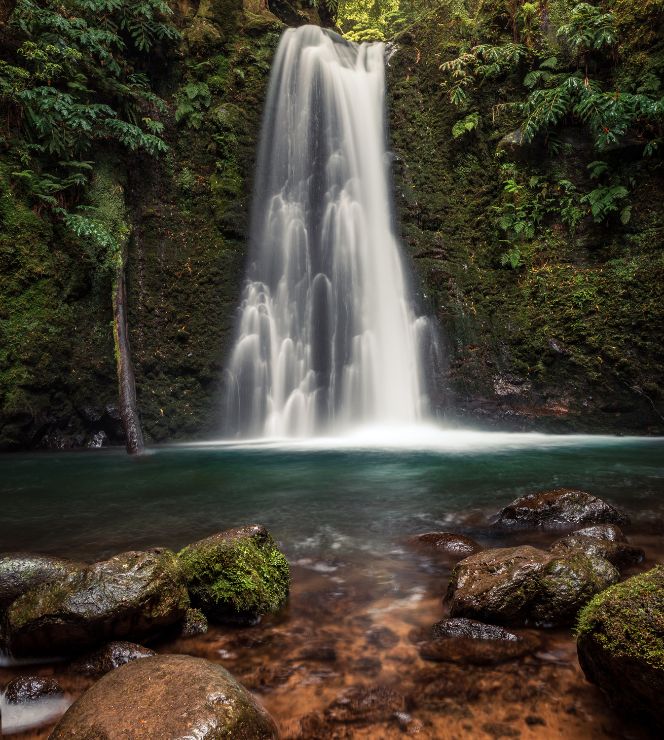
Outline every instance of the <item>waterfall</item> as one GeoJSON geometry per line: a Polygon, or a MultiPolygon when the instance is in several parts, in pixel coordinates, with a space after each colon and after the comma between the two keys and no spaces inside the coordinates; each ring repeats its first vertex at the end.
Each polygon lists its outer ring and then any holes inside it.
{"type": "Polygon", "coordinates": [[[351,44],[332,32],[313,26],[306,26],[284,32],[272,69],[258,161],[250,237],[250,262],[241,306],[238,334],[227,372],[228,403],[226,412],[229,432],[239,436],[308,436],[341,432],[360,425],[413,425],[426,409],[420,365],[420,337],[428,334],[426,318],[415,318],[394,230],[384,118],[384,44],[351,44]]]}

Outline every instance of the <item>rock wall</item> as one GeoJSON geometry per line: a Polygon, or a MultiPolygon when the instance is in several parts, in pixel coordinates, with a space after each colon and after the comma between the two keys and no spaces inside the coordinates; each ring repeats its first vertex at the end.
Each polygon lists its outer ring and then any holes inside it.
{"type": "MultiPolygon", "coordinates": [[[[500,264],[507,247],[495,225],[503,187],[500,164],[512,160],[518,176],[570,180],[581,189],[590,190],[586,164],[594,157],[590,142],[578,128],[564,131],[562,152],[553,158],[545,149],[522,147],[512,134],[516,119],[508,113],[497,117],[494,105],[517,99],[523,75],[483,83],[471,102],[480,112],[479,128],[455,140],[451,127],[465,115],[451,104],[444,93],[441,63],[459,53],[454,41],[455,17],[443,9],[400,36],[389,62],[388,87],[397,204],[405,246],[414,265],[422,305],[435,314],[441,328],[445,365],[435,379],[440,414],[476,425],[505,428],[562,431],[661,433],[664,429],[664,253],[661,249],[664,231],[663,171],[655,165],[642,165],[637,186],[632,192],[632,218],[627,226],[612,218],[606,225],[584,220],[572,235],[560,221],[552,220],[523,249],[523,265],[517,270],[500,264]]],[[[637,156],[629,146],[607,154],[610,162],[628,163],[637,156]]]]}

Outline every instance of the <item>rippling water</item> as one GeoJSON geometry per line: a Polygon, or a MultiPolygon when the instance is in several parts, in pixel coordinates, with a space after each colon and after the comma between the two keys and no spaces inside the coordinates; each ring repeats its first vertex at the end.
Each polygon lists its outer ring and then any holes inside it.
{"type": "Polygon", "coordinates": [[[175,547],[223,528],[256,521],[267,525],[292,557],[316,556],[342,549],[348,557],[354,552],[386,554],[406,535],[442,527],[471,533],[485,531],[489,515],[518,495],[542,488],[573,486],[584,488],[629,510],[637,522],[652,523],[664,517],[664,439],[481,433],[457,431],[412,434],[405,430],[400,438],[384,433],[377,449],[376,436],[320,440],[313,443],[268,441],[243,444],[205,443],[154,448],[141,459],[131,459],[120,450],[6,455],[0,458],[0,542],[5,550],[28,549],[94,559],[122,549],[159,545],[175,547]]]}

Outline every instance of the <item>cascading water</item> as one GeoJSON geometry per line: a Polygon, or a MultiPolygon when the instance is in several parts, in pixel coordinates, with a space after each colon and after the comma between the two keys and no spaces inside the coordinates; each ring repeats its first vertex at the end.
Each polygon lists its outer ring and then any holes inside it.
{"type": "Polygon", "coordinates": [[[251,261],[241,309],[239,332],[228,370],[227,431],[240,436],[312,436],[343,431],[358,425],[412,425],[418,421],[425,406],[419,358],[419,336],[426,333],[427,319],[417,319],[412,310],[393,226],[384,127],[384,45],[377,43],[356,45],[313,25],[285,31],[273,65],[260,147],[251,228],[251,261]]]}

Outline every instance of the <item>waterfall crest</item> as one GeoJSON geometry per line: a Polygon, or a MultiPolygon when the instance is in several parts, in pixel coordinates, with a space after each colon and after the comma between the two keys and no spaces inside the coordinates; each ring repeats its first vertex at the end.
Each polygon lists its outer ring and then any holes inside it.
{"type": "Polygon", "coordinates": [[[384,45],[377,43],[356,45],[314,25],[285,31],[272,68],[258,160],[250,239],[251,258],[240,313],[238,334],[229,364],[226,420],[231,434],[244,437],[312,436],[340,432],[359,425],[413,425],[426,409],[419,357],[419,335],[428,334],[426,319],[417,319],[412,309],[393,222],[384,119],[384,45]]]}

